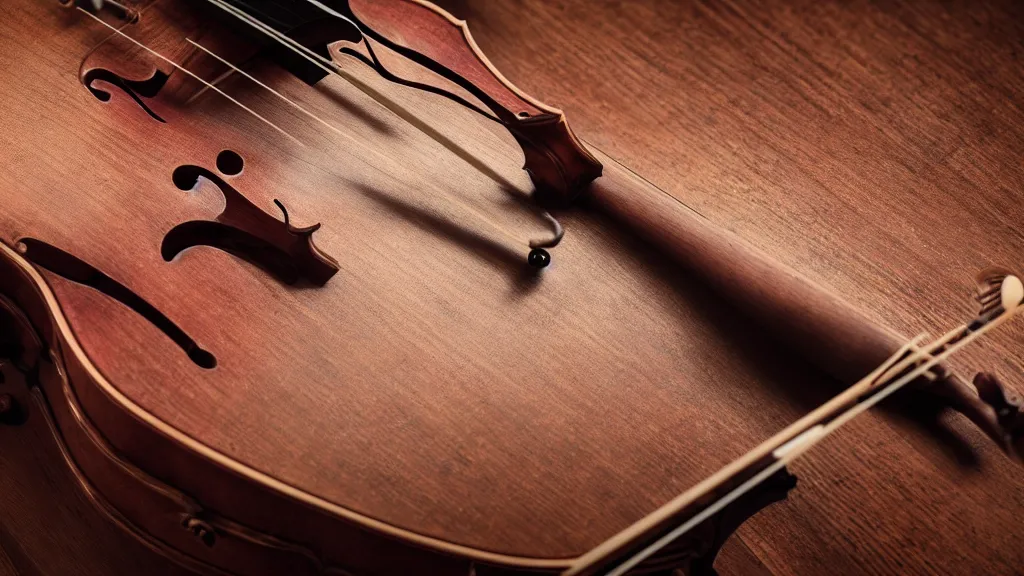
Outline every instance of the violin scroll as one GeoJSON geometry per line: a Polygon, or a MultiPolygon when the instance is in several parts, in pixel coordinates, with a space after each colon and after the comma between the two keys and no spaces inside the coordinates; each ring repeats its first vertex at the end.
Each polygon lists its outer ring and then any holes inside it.
{"type": "MultiPolygon", "coordinates": [[[[972,383],[980,399],[989,409],[989,420],[995,420],[989,425],[1001,433],[1000,443],[1011,456],[1020,459],[1024,449],[1024,416],[1021,412],[1021,400],[1005,386],[996,375],[988,372],[979,372],[974,377],[972,383]]],[[[1006,314],[1015,310],[1024,302],[1024,285],[1019,278],[1004,268],[992,267],[984,270],[976,276],[977,284],[976,299],[980,304],[979,319],[1006,314]]]]}
{"type": "Polygon", "coordinates": [[[977,288],[976,286],[975,298],[980,305],[979,319],[985,318],[993,314],[1000,314],[1014,309],[1024,301],[1024,285],[1019,278],[1004,268],[992,267],[982,270],[976,277],[977,288]]]}

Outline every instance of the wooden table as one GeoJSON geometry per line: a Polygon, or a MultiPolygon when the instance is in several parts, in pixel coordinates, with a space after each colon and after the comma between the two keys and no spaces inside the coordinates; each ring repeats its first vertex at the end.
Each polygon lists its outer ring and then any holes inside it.
{"type": "MultiPolygon", "coordinates": [[[[655,0],[624,2],[586,0],[491,2],[451,0],[438,3],[468,21],[481,47],[513,82],[541,100],[563,107],[580,136],[643,175],[701,213],[855,303],[878,320],[906,334],[942,330],[970,314],[971,274],[988,264],[1024,269],[1021,196],[1024,187],[1024,80],[1019,59],[1024,52],[1024,5],[1012,2],[885,3],[816,1],[714,2],[655,0]]],[[[933,427],[911,422],[905,408],[868,414],[794,466],[801,483],[789,499],[754,518],[730,541],[718,565],[722,574],[1024,574],[1024,473],[963,419],[946,417],[933,427]]],[[[991,369],[1020,390],[1024,330],[1019,323],[954,363],[967,373],[991,369]]],[[[799,410],[822,391],[782,390],[799,410]]]]}

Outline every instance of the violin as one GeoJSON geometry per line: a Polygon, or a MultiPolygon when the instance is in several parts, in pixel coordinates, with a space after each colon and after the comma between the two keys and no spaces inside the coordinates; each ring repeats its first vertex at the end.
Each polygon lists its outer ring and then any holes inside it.
{"type": "MultiPolygon", "coordinates": [[[[103,525],[132,542],[98,564],[141,573],[269,575],[714,575],[717,554],[743,522],[797,486],[789,465],[856,417],[891,396],[921,397],[961,414],[1012,460],[1024,449],[1024,417],[1011,390],[989,371],[965,378],[948,359],[1024,311],[1024,283],[1008,268],[978,267],[974,309],[933,336],[906,337],[874,321],[848,302],[701,215],[577,135],[562,111],[519,90],[485,57],[464,22],[426,0],[9,0],[2,5],[3,205],[0,216],[0,446],[11,454],[45,436],[56,446],[52,460],[103,525]],[[743,416],[768,398],[749,391],[751,381],[815,379],[806,364],[845,387],[764,440],[743,416]],[[768,335],[767,353],[723,335],[730,330],[768,335]],[[794,359],[760,368],[746,354],[794,359]],[[717,417],[730,434],[700,422],[717,417]]],[[[18,556],[27,574],[47,560],[18,556]]],[[[4,524],[0,545],[20,539],[4,524]]]]}

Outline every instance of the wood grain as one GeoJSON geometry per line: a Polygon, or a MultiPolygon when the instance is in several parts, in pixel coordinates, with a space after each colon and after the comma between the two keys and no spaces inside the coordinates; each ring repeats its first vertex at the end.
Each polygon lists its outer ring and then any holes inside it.
{"type": "Polygon", "coordinates": [[[10,560],[5,553],[1,547],[0,549],[0,576],[19,576],[10,560]]]}
{"type": "MultiPolygon", "coordinates": [[[[253,71],[354,138],[330,133],[240,81],[224,86],[308,144],[300,148],[213,93],[188,110],[158,99],[153,105],[168,124],[158,125],[122,94],[101,104],[76,82],[80,60],[108,34],[41,3],[19,0],[3,6],[0,97],[11,104],[2,119],[4,211],[0,211],[0,236],[8,245],[25,234],[62,246],[123,282],[174,319],[220,360],[217,370],[202,372],[148,323],[100,294],[52,275],[46,277],[84,350],[119,393],[176,430],[262,474],[365,517],[414,533],[492,552],[554,559],[580,553],[658,506],[827,398],[837,385],[783,351],[676,266],[600,215],[580,209],[563,215],[570,234],[542,279],[522,272],[526,238],[543,226],[523,204],[336,80],[312,90],[266,66],[253,71]],[[343,270],[324,290],[286,287],[227,253],[197,248],[166,264],[156,249],[168,229],[187,219],[216,217],[223,203],[208,185],[186,194],[169,179],[180,164],[209,165],[225,146],[242,153],[248,166],[232,184],[269,213],[279,197],[300,225],[324,221],[317,245],[338,258],[343,270]],[[33,26],[61,33],[27,36],[33,26]]],[[[901,11],[865,4],[692,4],[665,2],[450,4],[451,12],[468,18],[485,51],[518,86],[566,109],[581,135],[709,217],[856,303],[876,319],[902,332],[945,327],[967,315],[967,277],[986,263],[1018,264],[1022,238],[1010,227],[1021,215],[1013,196],[1020,187],[1014,54],[1020,40],[1012,5],[953,4],[901,11]]],[[[789,503],[757,518],[727,550],[727,569],[743,574],[757,565],[772,573],[1012,573],[1024,565],[1018,541],[1024,493],[1018,470],[960,419],[927,431],[896,411],[857,421],[796,469],[803,481],[789,503]]],[[[206,501],[217,502],[253,526],[303,531],[147,447],[148,437],[127,435],[98,420],[97,427],[146,471],[206,501]]],[[[399,97],[528,191],[512,142],[452,107],[397,89],[399,97]]],[[[1019,327],[961,363],[1006,372],[1001,361],[1021,351],[1019,327]]],[[[98,408],[102,391],[80,390],[84,406],[98,408]]]]}
{"type": "MultiPolygon", "coordinates": [[[[937,329],[968,312],[965,299],[973,269],[992,263],[1023,265],[1020,196],[1024,182],[1019,62],[1024,36],[1019,2],[956,2],[901,5],[865,2],[570,2],[439,2],[468,21],[483,50],[511,80],[542,99],[561,105],[581,137],[639,172],[699,212],[837,292],[883,323],[906,334],[937,329]]],[[[985,449],[981,437],[957,420],[947,424],[977,452],[957,450],[903,425],[900,417],[875,415],[856,423],[794,469],[802,481],[788,503],[765,511],[740,531],[741,539],[775,574],[964,573],[1021,573],[1024,560],[1011,542],[1019,533],[1021,470],[985,449]]],[[[1021,389],[1021,331],[1016,327],[961,359],[960,367],[995,369],[1021,389]]],[[[722,564],[722,574],[747,573],[722,564]]]]}
{"type": "MultiPolygon", "coordinates": [[[[0,94],[16,104],[3,119],[6,189],[32,192],[6,195],[9,208],[0,214],[0,234],[8,245],[27,235],[70,250],[155,305],[219,360],[215,370],[201,369],[149,322],[92,289],[47,273],[45,277],[103,389],[69,367],[84,410],[117,452],[143,470],[237,522],[306,544],[353,572],[382,572],[397,556],[337,547],[336,533],[274,506],[253,505],[253,492],[211,480],[218,466],[195,469],[184,455],[156,448],[160,436],[228,462],[308,502],[402,538],[554,563],[580,554],[649,512],[770,434],[769,421],[794,419],[803,409],[773,401],[772,386],[750,388],[756,382],[812,388],[820,375],[744,333],[738,318],[673,264],[595,213],[568,212],[563,221],[576,231],[560,245],[554,266],[540,277],[525,267],[526,241],[547,227],[522,201],[530,186],[512,139],[458,106],[408,90],[389,90],[443,133],[462,140],[519,189],[510,194],[334,77],[313,90],[269,65],[252,71],[339,129],[334,134],[241,80],[222,86],[304,143],[294,143],[213,92],[186,109],[169,98],[150,102],[165,123],[158,123],[120,92],[103,104],[76,82],[81,59],[90,53],[122,76],[149,71],[91,48],[108,33],[30,0],[21,0],[0,26],[5,42],[0,94]],[[167,263],[157,249],[168,230],[184,221],[217,217],[223,198],[207,182],[192,192],[177,189],[170,177],[180,164],[209,165],[224,147],[241,153],[247,167],[231,184],[269,212],[276,197],[286,204],[297,227],[323,221],[315,240],[343,269],[325,288],[287,287],[229,253],[196,248],[167,263]],[[163,427],[159,434],[138,432],[140,416],[123,415],[126,402],[163,427]],[[36,67],[32,83],[20,83],[14,73],[42,53],[50,62],[36,67]],[[34,25],[62,30],[44,44],[24,33],[34,25]],[[58,147],[60,167],[43,164],[58,147]],[[110,405],[121,403],[119,421],[110,405]]],[[[161,51],[172,31],[143,21],[137,33],[161,51]]],[[[366,82],[385,83],[363,69],[366,82]]]]}

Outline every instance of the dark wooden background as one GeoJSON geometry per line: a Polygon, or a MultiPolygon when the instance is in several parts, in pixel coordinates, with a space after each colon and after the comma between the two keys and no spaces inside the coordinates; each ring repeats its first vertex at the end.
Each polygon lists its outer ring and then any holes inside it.
{"type": "MultiPolygon", "coordinates": [[[[1024,188],[1024,120],[1020,55],[1024,49],[1024,5],[1011,1],[882,2],[796,1],[738,2],[550,0],[446,0],[438,3],[469,21],[480,45],[508,77],[534,96],[565,109],[579,135],[710,218],[855,303],[879,320],[907,334],[945,329],[969,313],[970,272],[993,262],[1024,270],[1021,195],[1024,188]]],[[[788,501],[757,516],[728,545],[719,564],[721,574],[1024,574],[1024,469],[1003,457],[961,419],[947,419],[945,438],[905,423],[899,411],[868,414],[794,466],[801,483],[788,501]]],[[[993,369],[1021,390],[1024,380],[1018,361],[1024,349],[1024,331],[1018,326],[957,362],[960,369],[993,369]]],[[[12,571],[0,553],[0,576],[12,571]]]]}
{"type": "MultiPolygon", "coordinates": [[[[907,334],[945,329],[969,313],[970,274],[989,263],[1024,269],[1021,200],[1024,196],[1024,68],[1024,3],[1006,0],[994,2],[736,1],[447,0],[439,3],[468,22],[482,48],[505,74],[527,92],[566,111],[578,134],[710,218],[858,305],[880,321],[907,334]]],[[[945,419],[945,436],[903,424],[899,415],[882,412],[857,421],[794,466],[801,483],[790,499],[755,518],[730,542],[719,565],[724,574],[1024,574],[1024,470],[1001,455],[959,418],[945,419]]],[[[956,363],[963,371],[994,370],[1020,390],[1024,385],[1020,363],[1024,333],[1017,325],[956,363]]]]}

